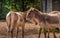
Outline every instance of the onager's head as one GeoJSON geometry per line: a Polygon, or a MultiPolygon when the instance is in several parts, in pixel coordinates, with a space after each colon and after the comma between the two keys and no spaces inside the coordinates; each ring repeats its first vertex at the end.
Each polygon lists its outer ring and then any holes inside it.
{"type": "MultiPolygon", "coordinates": [[[[35,18],[39,16],[41,12],[38,10],[34,8],[30,8],[27,12],[26,18],[27,18],[32,19],[34,16],[35,18]]],[[[27,20],[28,20],[29,19],[27,19],[27,20]]]]}
{"type": "Polygon", "coordinates": [[[40,15],[41,12],[38,10],[34,8],[30,8],[27,12],[26,18],[28,21],[35,22],[35,23],[39,22],[38,19],[40,15]]]}

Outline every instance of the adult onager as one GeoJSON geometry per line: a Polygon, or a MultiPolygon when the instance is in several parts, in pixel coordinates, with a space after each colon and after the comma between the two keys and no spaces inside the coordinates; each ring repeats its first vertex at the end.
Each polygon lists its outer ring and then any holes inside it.
{"type": "MultiPolygon", "coordinates": [[[[26,19],[29,19],[30,21],[32,21],[32,18],[34,22],[35,22],[40,25],[40,30],[41,28],[45,28],[45,27],[43,27],[43,25],[40,24],[42,22],[46,24],[45,22],[45,18],[44,15],[46,15],[45,13],[40,12],[39,10],[37,10],[37,9],[33,8],[30,9],[30,10],[29,9],[27,14],[26,19]],[[36,18],[37,20],[35,20],[36,18]],[[35,20],[35,21],[34,20],[35,20]],[[38,21],[37,21],[38,20],[38,21]]],[[[38,38],[40,38],[40,31],[39,31],[39,37],[38,38]]]]}
{"type": "MultiPolygon", "coordinates": [[[[27,14],[26,14],[26,20],[30,21],[31,23],[35,23],[35,25],[39,24],[39,20],[34,17],[39,14],[37,12],[35,16],[35,13],[33,13],[34,8],[31,8],[27,11],[27,14]]],[[[38,12],[40,12],[37,10],[38,12]]],[[[38,17],[38,16],[37,17],[38,17]]]]}
{"type": "Polygon", "coordinates": [[[16,27],[17,29],[17,34],[16,38],[17,38],[18,34],[19,27],[22,27],[22,33],[23,31],[22,36],[22,38],[24,38],[23,34],[24,36],[23,32],[24,33],[25,20],[22,14],[24,12],[17,13],[19,12],[15,12],[11,11],[6,15],[6,20],[8,27],[8,32],[11,32],[12,36],[12,38],[13,38],[13,31],[16,27]]]}
{"type": "MultiPolygon", "coordinates": [[[[34,17],[35,18],[39,20],[39,23],[41,23],[41,22],[45,24],[44,27],[42,26],[44,25],[39,25],[42,27],[45,29],[48,28],[48,33],[50,29],[54,29],[58,27],[52,26],[47,25],[47,23],[51,24],[55,24],[58,23],[59,25],[59,16],[60,14],[56,14],[52,13],[54,14],[50,13],[43,13],[38,10],[34,8],[31,8],[29,11],[29,13],[27,13],[27,17],[26,18],[30,20],[34,17]]],[[[40,36],[39,34],[39,38],[40,38],[40,36]]],[[[40,32],[38,33],[40,34],[40,32]]],[[[46,38],[46,37],[45,36],[45,38],[46,38]]]]}

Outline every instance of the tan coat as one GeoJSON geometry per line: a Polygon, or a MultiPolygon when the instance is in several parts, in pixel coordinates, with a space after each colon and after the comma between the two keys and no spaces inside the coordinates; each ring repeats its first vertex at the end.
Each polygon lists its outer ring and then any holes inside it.
{"type": "Polygon", "coordinates": [[[17,27],[18,29],[20,25],[21,27],[25,25],[24,19],[21,13],[20,11],[20,13],[16,12],[9,12],[6,17],[6,21],[9,29],[11,32],[11,30],[16,28],[17,27]]]}

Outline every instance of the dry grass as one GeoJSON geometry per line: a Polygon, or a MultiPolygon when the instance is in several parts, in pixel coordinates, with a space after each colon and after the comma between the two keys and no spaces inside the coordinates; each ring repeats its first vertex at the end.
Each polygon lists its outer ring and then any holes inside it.
{"type": "MultiPolygon", "coordinates": [[[[34,24],[26,23],[26,25],[25,25],[25,34],[24,34],[25,36],[24,36],[25,38],[38,38],[38,30],[39,30],[39,25],[34,25],[34,24]]],[[[6,38],[8,33],[7,31],[7,25],[6,22],[2,22],[2,21],[0,21],[0,38],[6,38]]],[[[19,32],[18,38],[21,38],[21,34],[23,33],[21,32],[21,26],[19,32]]],[[[49,36],[50,38],[54,38],[53,34],[51,32],[49,36]],[[50,37],[51,36],[51,37],[50,37]]],[[[60,33],[56,33],[57,38],[59,38],[60,33]]],[[[41,38],[44,38],[44,34],[43,33],[41,34],[41,38]]],[[[16,36],[16,30],[14,30],[14,37],[16,36]]],[[[11,35],[8,35],[10,37],[11,35]]],[[[51,24],[49,24],[50,26],[51,24]]],[[[48,36],[48,34],[47,35],[48,36]]],[[[56,24],[55,24],[56,25],[56,24]]],[[[53,25],[54,26],[54,25],[53,25]]]]}

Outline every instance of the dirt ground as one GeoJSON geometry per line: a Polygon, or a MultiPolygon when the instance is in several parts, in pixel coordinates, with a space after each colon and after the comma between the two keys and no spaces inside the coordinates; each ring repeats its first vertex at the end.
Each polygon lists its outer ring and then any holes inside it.
{"type": "MultiPolygon", "coordinates": [[[[38,38],[38,35],[39,25],[29,24],[31,23],[26,23],[25,25],[24,34],[24,38],[38,38]]],[[[11,35],[7,35],[8,33],[7,29],[8,31],[7,26],[7,25],[5,21],[0,21],[0,38],[11,38],[11,35]]],[[[22,38],[22,31],[20,30],[22,30],[20,26],[19,35],[18,33],[18,38],[22,38]]],[[[54,38],[53,33],[50,33],[49,36],[49,38],[54,38]]],[[[60,33],[55,33],[56,37],[59,38],[60,34],[60,33]]],[[[16,38],[16,30],[14,30],[14,38],[16,38]]],[[[45,38],[43,33],[41,33],[41,37],[39,38],[45,38]]],[[[48,35],[49,34],[46,34],[46,38],[48,35]]]]}

